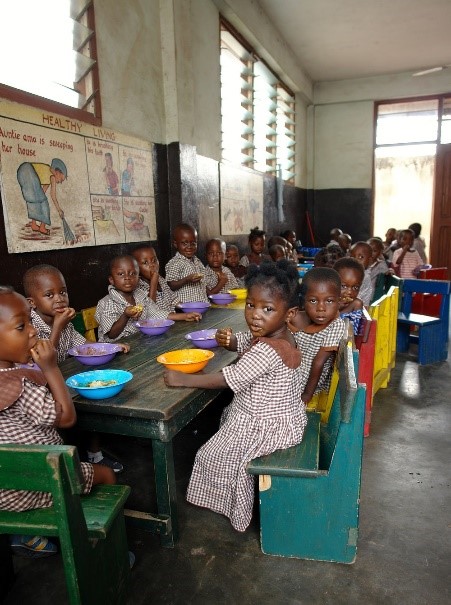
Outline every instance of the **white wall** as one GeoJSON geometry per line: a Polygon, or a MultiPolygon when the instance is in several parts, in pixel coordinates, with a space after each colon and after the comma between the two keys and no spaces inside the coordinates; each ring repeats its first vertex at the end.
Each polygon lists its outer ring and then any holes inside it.
{"type": "Polygon", "coordinates": [[[313,167],[309,185],[316,189],[337,188],[372,188],[373,156],[374,101],[406,98],[451,92],[451,69],[421,77],[413,77],[409,74],[403,74],[360,79],[318,83],[314,87],[314,110],[312,114],[313,146],[308,149],[313,167]]]}

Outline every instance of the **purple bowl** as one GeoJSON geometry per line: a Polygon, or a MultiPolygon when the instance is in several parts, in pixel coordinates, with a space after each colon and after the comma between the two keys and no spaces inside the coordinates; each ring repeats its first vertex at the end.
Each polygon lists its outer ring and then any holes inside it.
{"type": "Polygon", "coordinates": [[[85,365],[95,366],[107,363],[115,357],[116,353],[122,350],[121,346],[113,343],[89,342],[70,349],[69,349],[68,353],[76,358],[80,362],[85,365]]]}
{"type": "Polygon", "coordinates": [[[178,302],[177,307],[186,313],[194,312],[203,313],[211,306],[210,303],[206,302],[198,301],[191,302],[179,303],[178,302]]]}
{"type": "Polygon", "coordinates": [[[225,305],[229,304],[235,300],[236,296],[229,293],[218,293],[209,296],[210,300],[215,304],[221,305],[225,305]]]}
{"type": "Polygon", "coordinates": [[[215,338],[216,329],[206,329],[188,333],[184,338],[196,345],[198,347],[204,349],[209,349],[219,346],[215,338]]]}
{"type": "Polygon", "coordinates": [[[160,335],[164,333],[175,323],[173,320],[163,319],[150,319],[146,320],[141,320],[135,323],[136,326],[143,334],[155,336],[156,335],[160,335]]]}

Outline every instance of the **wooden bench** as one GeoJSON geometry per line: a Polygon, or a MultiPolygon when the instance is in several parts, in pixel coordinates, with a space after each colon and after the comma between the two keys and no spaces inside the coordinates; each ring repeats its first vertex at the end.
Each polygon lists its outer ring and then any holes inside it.
{"type": "Polygon", "coordinates": [[[450,296],[450,281],[406,279],[403,286],[403,298],[400,312],[398,316],[398,325],[397,348],[398,352],[407,352],[411,343],[418,344],[418,364],[423,365],[445,361],[448,355],[448,343],[450,296]],[[413,296],[417,293],[424,293],[441,295],[440,309],[438,317],[427,315],[412,313],[412,306],[413,296]],[[414,326],[417,332],[411,332],[414,326]]]}
{"type": "MultiPolygon", "coordinates": [[[[411,312],[416,314],[427,315],[435,317],[439,317],[440,313],[441,298],[441,294],[423,293],[414,293],[411,312]]],[[[432,280],[448,280],[448,271],[447,267],[435,267],[437,268],[424,269],[420,270],[418,277],[419,279],[432,280]]]]}
{"type": "MultiPolygon", "coordinates": [[[[77,452],[73,446],[60,446],[0,445],[0,488],[51,492],[54,506],[20,512],[0,510],[0,534],[17,534],[51,536],[58,536],[64,567],[69,603],[75,605],[126,604],[127,598],[130,569],[123,511],[130,490],[129,486],[113,485],[95,486],[89,495],[81,496],[82,486],[81,470],[77,452]]],[[[8,566],[11,572],[11,551],[8,566]]]]}
{"type": "Polygon", "coordinates": [[[376,339],[377,335],[377,321],[371,317],[364,307],[361,328],[361,333],[355,337],[355,345],[359,353],[358,378],[358,383],[366,385],[365,417],[364,428],[364,437],[369,436],[374,392],[373,393],[374,372],[376,339]]]}
{"type": "Polygon", "coordinates": [[[349,342],[339,360],[339,384],[327,424],[321,425],[318,412],[308,412],[308,422],[303,441],[298,445],[251,461],[247,468],[248,472],[259,476],[259,489],[261,536],[261,548],[264,553],[282,556],[347,563],[355,561],[357,546],[364,417],[365,409],[365,387],[357,385],[356,376],[358,354],[349,342]]]}

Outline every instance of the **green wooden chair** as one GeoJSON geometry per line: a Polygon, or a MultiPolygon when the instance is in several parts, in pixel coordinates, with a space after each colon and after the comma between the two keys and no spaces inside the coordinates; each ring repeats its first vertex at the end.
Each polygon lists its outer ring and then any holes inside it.
{"type": "Polygon", "coordinates": [[[14,445],[0,445],[0,488],[51,492],[54,506],[20,512],[0,510],[0,534],[17,534],[55,536],[59,538],[66,580],[69,603],[73,605],[121,605],[126,604],[130,572],[123,508],[130,491],[129,486],[115,485],[96,485],[89,495],[81,496],[82,486],[81,470],[76,448],[69,446],[14,445]]]}

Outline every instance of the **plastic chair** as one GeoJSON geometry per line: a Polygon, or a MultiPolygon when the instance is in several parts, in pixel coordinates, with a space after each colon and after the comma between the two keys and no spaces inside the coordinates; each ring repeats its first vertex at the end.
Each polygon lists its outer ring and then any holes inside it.
{"type": "Polygon", "coordinates": [[[449,308],[450,300],[450,282],[444,281],[416,279],[412,280],[404,280],[402,305],[398,318],[397,352],[407,352],[411,342],[418,344],[418,364],[423,365],[445,361],[448,355],[449,308]],[[428,315],[412,313],[412,302],[414,293],[424,293],[441,295],[440,309],[438,317],[428,315]],[[416,328],[415,334],[411,330],[412,326],[416,328]]]}
{"type": "Polygon", "coordinates": [[[99,325],[94,316],[96,311],[96,307],[91,307],[89,308],[82,309],[81,313],[83,318],[85,329],[85,333],[84,335],[86,339],[92,342],[97,342],[96,330],[99,325]]]}

